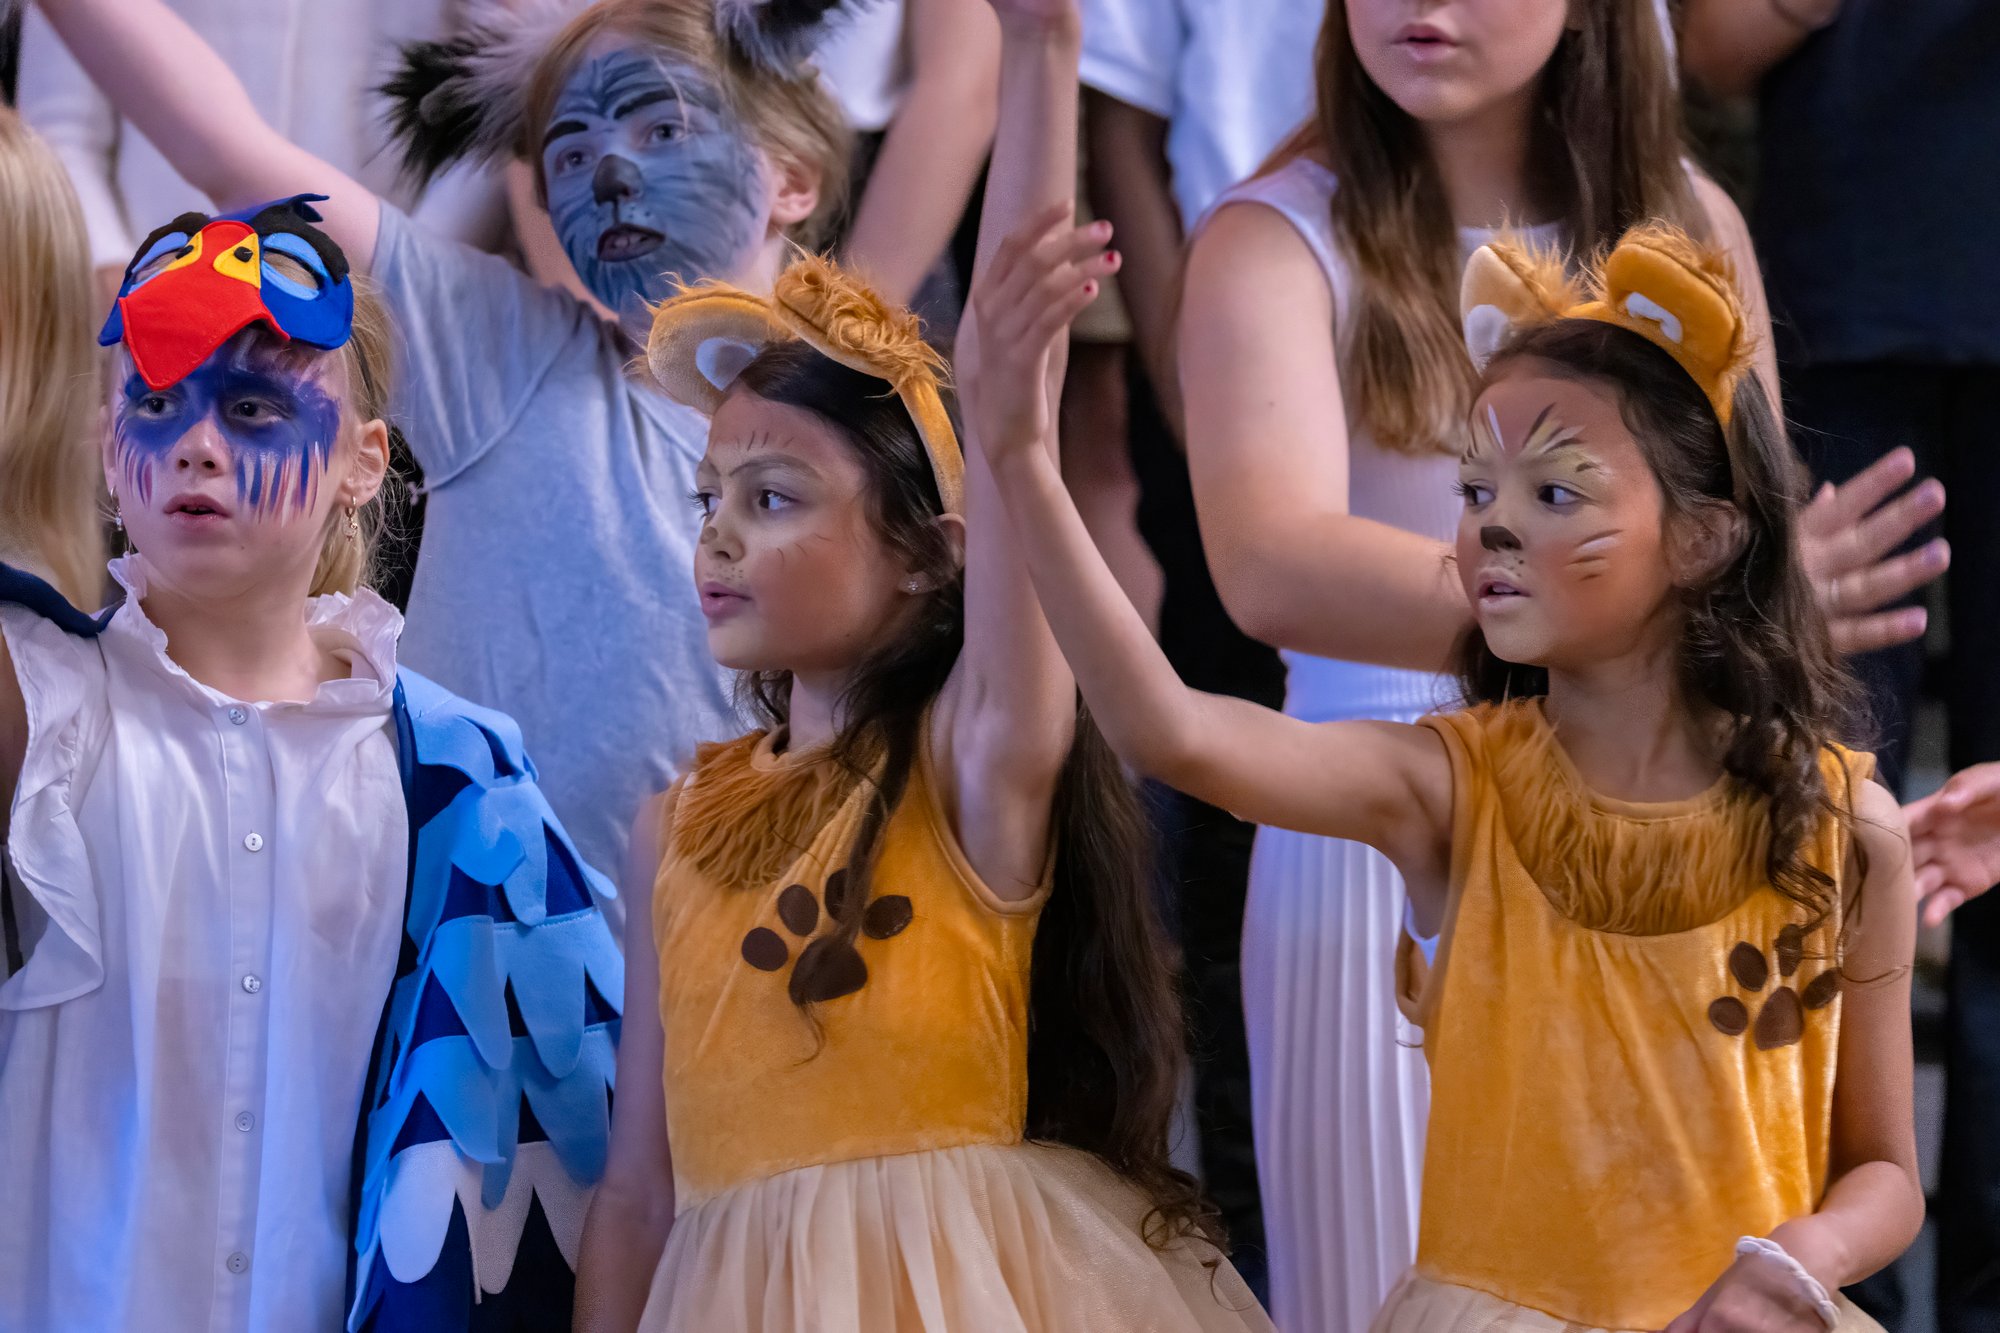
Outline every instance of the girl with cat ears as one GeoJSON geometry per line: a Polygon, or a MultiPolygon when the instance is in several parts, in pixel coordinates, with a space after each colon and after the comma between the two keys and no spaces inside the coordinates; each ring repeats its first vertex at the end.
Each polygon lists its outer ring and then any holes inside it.
{"type": "Polygon", "coordinates": [[[1923,1216],[1912,1131],[1908,980],[1915,922],[1908,848],[1896,802],[1869,778],[1873,762],[1844,748],[1850,692],[1795,549],[1801,475],[1749,365],[1752,345],[1725,260],[1658,224],[1629,232],[1581,286],[1553,260],[1504,243],[1474,253],[1461,298],[1469,349],[1482,363],[1460,469],[1455,571],[1476,622],[1460,644],[1461,709],[1407,724],[1367,721],[1315,724],[1182,686],[1123,597],[1046,459],[1011,436],[980,437],[1045,610],[1087,701],[1116,751],[1139,771],[1255,822],[1372,844],[1405,876],[1420,929],[1441,937],[1429,960],[1407,942],[1400,968],[1405,1012],[1423,1028],[1433,1094],[1417,1261],[1374,1321],[1380,1333],[1451,1333],[1570,1326],[1700,1333],[1750,1326],[1802,1333],[1876,1328],[1836,1293],[1900,1254],[1923,1216]]]}
{"type": "MultiPolygon", "coordinates": [[[[693,498],[703,526],[694,569],[717,662],[736,670],[758,729],[702,754],[635,830],[628,876],[627,1007],[606,1192],[594,1203],[579,1276],[580,1328],[706,1331],[1068,1329],[1243,1333],[1271,1327],[1239,1276],[1224,1264],[1195,1182],[1172,1165],[1168,1136],[1185,1060],[1170,967],[1152,907],[1135,795],[1085,714],[1028,585],[1020,536],[1000,513],[987,470],[962,456],[938,361],[913,319],[824,261],[806,258],[780,276],[770,297],[716,284],[693,287],[658,308],[647,359],[666,389],[712,418],[693,498]]],[[[996,0],[1004,36],[999,124],[972,305],[955,357],[970,437],[1023,430],[1053,467],[1064,327],[1117,265],[1105,228],[1073,224],[1079,26],[1072,0],[996,0]]]]}

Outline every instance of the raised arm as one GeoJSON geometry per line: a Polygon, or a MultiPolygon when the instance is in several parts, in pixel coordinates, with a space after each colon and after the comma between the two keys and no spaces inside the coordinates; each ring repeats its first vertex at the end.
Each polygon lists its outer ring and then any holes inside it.
{"type": "MultiPolygon", "coordinates": [[[[966,471],[965,641],[960,661],[946,689],[933,742],[941,749],[939,771],[952,774],[958,835],[974,868],[1003,896],[1023,896],[1036,889],[1046,865],[1049,810],[1060,768],[1073,739],[1075,688],[1039,610],[1020,552],[997,499],[990,471],[969,438],[966,471]]],[[[971,312],[959,338],[955,369],[963,396],[968,436],[977,438],[992,411],[1025,418],[1042,456],[1054,467],[1056,405],[1060,396],[1063,350],[1052,343],[1030,358],[989,366],[978,305],[1001,238],[1039,216],[1047,229],[1070,214],[1076,171],[1079,27],[1073,0],[994,0],[1002,31],[999,121],[981,221],[971,312]]],[[[1100,237],[1077,283],[1112,270],[1100,237]]]]}
{"type": "MultiPolygon", "coordinates": [[[[45,15],[76,59],[122,115],[157,147],[180,175],[226,211],[308,191],[330,197],[321,207],[322,229],[344,250],[353,268],[366,272],[375,247],[379,202],[372,193],[335,168],[287,141],[266,123],[229,66],[163,0],[37,0],[45,15]]],[[[329,113],[348,114],[348,108],[329,108],[329,113]]]]}
{"type": "Polygon", "coordinates": [[[1004,393],[1010,382],[1032,382],[1037,348],[1048,349],[1093,292],[1083,257],[1092,251],[1093,232],[1071,230],[1058,213],[1047,214],[1002,246],[973,303],[986,356],[979,382],[969,386],[978,423],[976,432],[1046,617],[1099,726],[1120,755],[1141,772],[1252,821],[1372,843],[1399,863],[1417,893],[1441,899],[1419,903],[1426,916],[1441,910],[1451,801],[1449,763],[1441,741],[1426,728],[1388,723],[1309,724],[1240,700],[1193,691],[1179,680],[1090,539],[1031,412],[1006,407],[1030,395],[1004,393]]]}
{"type": "Polygon", "coordinates": [[[1442,669],[1469,614],[1445,544],[1349,513],[1347,419],[1336,360],[1333,297],[1318,264],[1298,233],[1275,210],[1239,203],[1221,210],[1195,239],[1189,258],[1180,331],[1179,365],[1187,418],[1189,463],[1205,549],[1224,605],[1244,632],[1267,643],[1324,656],[1436,671],[1442,669]]]}
{"type": "Polygon", "coordinates": [[[943,254],[957,228],[994,135],[999,38],[992,11],[984,0],[911,0],[904,8],[911,78],[871,170],[846,244],[850,260],[888,300],[907,305],[943,254]]]}

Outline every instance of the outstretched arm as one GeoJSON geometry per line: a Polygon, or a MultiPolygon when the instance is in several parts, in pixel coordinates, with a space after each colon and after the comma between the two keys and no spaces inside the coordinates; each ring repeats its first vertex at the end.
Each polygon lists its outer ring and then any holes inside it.
{"type": "MultiPolygon", "coordinates": [[[[990,472],[968,440],[965,515],[965,641],[961,658],[943,697],[933,737],[939,771],[956,783],[949,801],[967,857],[997,894],[1022,897],[1035,890],[1046,867],[1050,803],[1073,736],[1076,691],[1036,603],[1022,557],[997,501],[990,472]]],[[[996,142],[982,216],[972,308],[959,339],[955,368],[963,390],[968,436],[978,437],[994,413],[1024,417],[1037,449],[1053,464],[1055,409],[1061,386],[1061,349],[1044,347],[1026,358],[986,345],[980,293],[1000,238],[1032,217],[1068,217],[1074,185],[1080,31],[1073,0],[994,0],[1002,31],[1000,108],[996,142]]],[[[1115,263],[1099,253],[1078,259],[1093,276],[1108,273],[1115,263]]]]}
{"type": "Polygon", "coordinates": [[[266,123],[229,66],[163,0],[37,0],[47,18],[78,61],[121,114],[154,144],[182,177],[227,211],[298,193],[327,194],[322,228],[346,253],[352,267],[365,273],[374,252],[379,202],[372,193],[336,169],[287,141],[266,123]]]}

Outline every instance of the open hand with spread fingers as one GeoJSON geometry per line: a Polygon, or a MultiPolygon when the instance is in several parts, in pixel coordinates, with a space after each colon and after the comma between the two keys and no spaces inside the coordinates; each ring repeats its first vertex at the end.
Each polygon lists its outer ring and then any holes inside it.
{"type": "Polygon", "coordinates": [[[1925,925],[1938,926],[1958,906],[1985,893],[2000,877],[2000,762],[1972,766],[1952,776],[1938,792],[1904,807],[1910,828],[1916,888],[1925,925]]]}
{"type": "Polygon", "coordinates": [[[1119,254],[1106,249],[1111,229],[1107,222],[1075,227],[1072,204],[1065,202],[1048,208],[999,245],[988,267],[973,287],[967,330],[961,336],[961,395],[971,436],[994,464],[1026,448],[1046,447],[1055,430],[1058,386],[1051,371],[1069,324],[1098,293],[1102,280],[1119,268],[1119,254]]]}
{"type": "Polygon", "coordinates": [[[1915,457],[1906,447],[1894,450],[1842,485],[1823,485],[1799,516],[1800,554],[1838,651],[1847,654],[1863,653],[1911,641],[1924,635],[1928,617],[1923,607],[1895,607],[1891,604],[1938,578],[1949,565],[1949,546],[1937,538],[1907,553],[1890,554],[1944,510],[1944,488],[1933,479],[1906,490],[1900,489],[1915,473],[1915,457]]]}

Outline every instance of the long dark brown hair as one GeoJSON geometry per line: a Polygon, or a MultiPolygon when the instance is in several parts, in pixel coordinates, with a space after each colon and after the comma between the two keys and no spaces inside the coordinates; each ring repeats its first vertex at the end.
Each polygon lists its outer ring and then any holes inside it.
{"type": "MultiPolygon", "coordinates": [[[[1168,1136],[1186,1056],[1168,943],[1151,904],[1146,829],[1134,794],[1111,749],[1080,707],[1074,742],[1061,770],[1052,806],[1053,887],[1035,936],[1030,990],[1027,1137],[1090,1151],[1145,1192],[1154,1206],[1147,1237],[1158,1245],[1189,1234],[1221,1242],[1221,1233],[1193,1178],[1171,1165],[1168,1136]]],[[[736,384],[763,399],[816,413],[851,445],[867,476],[865,505],[874,530],[890,550],[933,588],[909,630],[876,649],[855,671],[839,703],[833,757],[854,780],[873,786],[847,862],[846,901],[867,902],[867,881],[884,831],[918,762],[924,716],[946,683],[963,647],[963,574],[939,520],[943,508],[927,455],[911,420],[887,382],[846,368],[797,341],[765,350],[745,369],[736,384]]],[[[781,729],[789,723],[790,672],[745,672],[738,681],[744,705],[766,725],[781,729]]],[[[850,910],[836,927],[852,943],[864,913],[850,910]]],[[[797,990],[811,994],[810,978],[797,978],[797,990]]]]}
{"type": "MultiPolygon", "coordinates": [[[[1313,149],[1325,154],[1338,182],[1331,205],[1334,226],[1353,272],[1352,310],[1340,312],[1352,332],[1341,361],[1344,393],[1380,444],[1407,453],[1451,450],[1472,398],[1475,374],[1465,351],[1456,311],[1463,256],[1444,188],[1421,125],[1366,74],[1349,33],[1346,0],[1329,0],[1316,49],[1316,117],[1278,153],[1281,161],[1313,149]]],[[[1707,232],[1683,163],[1683,125],[1665,41],[1651,0],[1571,0],[1572,20],[1539,77],[1529,172],[1541,196],[1559,209],[1572,253],[1589,255],[1608,248],[1628,227],[1648,219],[1671,220],[1698,237],[1707,232]]]]}
{"type": "MultiPolygon", "coordinates": [[[[1486,367],[1487,383],[1508,365],[1527,358],[1561,376],[1607,385],[1618,395],[1621,415],[1663,491],[1669,523],[1732,505],[1741,516],[1741,539],[1736,554],[1696,587],[1680,590],[1685,626],[1676,663],[1677,689],[1687,705],[1708,708],[1729,721],[1723,768],[1769,803],[1770,838],[1764,867],[1773,886],[1806,909],[1813,928],[1833,913],[1840,887],[1807,857],[1816,834],[1828,816],[1847,826],[1852,812],[1829,792],[1819,764],[1823,748],[1834,741],[1857,743],[1867,730],[1855,682],[1836,653],[1796,548],[1796,515],[1806,493],[1806,477],[1756,375],[1745,373],[1733,396],[1728,435],[1703,391],[1668,353],[1632,331],[1592,319],[1562,319],[1516,333],[1486,367]]],[[[1494,655],[1476,624],[1460,641],[1459,684],[1468,704],[1547,695],[1546,669],[1507,662],[1494,655]]]]}

